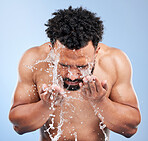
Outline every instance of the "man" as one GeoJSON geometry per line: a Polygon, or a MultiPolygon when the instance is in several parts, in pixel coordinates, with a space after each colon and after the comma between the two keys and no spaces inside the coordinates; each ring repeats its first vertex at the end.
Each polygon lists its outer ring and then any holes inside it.
{"type": "Polygon", "coordinates": [[[135,92],[132,85],[131,78],[132,72],[130,62],[127,56],[121,50],[98,43],[101,41],[103,32],[103,25],[101,20],[93,13],[81,7],[74,9],[70,8],[58,11],[53,13],[54,17],[48,20],[46,32],[52,43],[46,43],[38,47],[32,48],[25,52],[19,64],[19,80],[15,91],[13,103],[9,116],[10,121],[13,123],[15,131],[20,134],[40,129],[41,136],[40,141],[59,140],[68,140],[99,141],[108,140],[109,136],[109,129],[126,137],[130,137],[136,133],[138,124],[139,124],[141,119],[135,92]]]}

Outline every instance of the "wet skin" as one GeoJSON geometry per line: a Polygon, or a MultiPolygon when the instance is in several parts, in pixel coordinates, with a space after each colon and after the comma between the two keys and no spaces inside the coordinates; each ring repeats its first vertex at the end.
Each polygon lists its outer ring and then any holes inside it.
{"type": "MultiPolygon", "coordinates": [[[[94,114],[94,110],[91,103],[96,104],[100,109],[100,113],[105,117],[104,121],[108,128],[104,130],[109,137],[109,129],[114,131],[127,137],[134,134],[137,130],[136,126],[140,123],[140,114],[138,108],[137,100],[130,80],[131,78],[131,70],[129,61],[123,52],[117,49],[109,47],[103,44],[99,44],[96,52],[92,46],[92,42],[89,42],[87,46],[81,49],[81,51],[73,51],[66,48],[58,48],[59,43],[55,45],[55,53],[62,54],[59,61],[58,68],[58,74],[64,78],[68,78],[72,81],[65,81],[66,84],[73,85],[80,85],[80,90],[70,91],[66,95],[77,98],[82,97],[82,100],[74,99],[70,99],[68,102],[76,108],[73,112],[71,105],[70,107],[61,93],[63,89],[56,86],[53,87],[57,94],[52,101],[56,101],[55,110],[49,110],[51,101],[50,97],[51,93],[44,94],[46,91],[43,86],[48,89],[53,89],[52,84],[53,76],[49,76],[53,72],[52,68],[48,70],[50,62],[44,62],[34,65],[33,72],[25,66],[28,65],[32,66],[38,60],[43,60],[46,58],[50,51],[49,43],[46,43],[41,46],[28,50],[22,58],[20,63],[19,70],[20,78],[15,92],[13,104],[9,116],[11,121],[14,125],[14,129],[20,134],[32,131],[40,128],[41,137],[40,140],[50,140],[48,132],[43,132],[48,128],[51,121],[49,114],[55,114],[54,127],[57,127],[60,120],[59,116],[62,109],[65,113],[63,118],[68,120],[62,125],[63,132],[59,140],[73,140],[75,139],[74,135],[70,135],[77,131],[78,140],[98,141],[105,140],[104,133],[99,129],[99,124],[101,120],[98,116],[94,114]],[[78,67],[79,66],[87,66],[87,63],[95,62],[95,67],[92,76],[86,76],[81,78],[82,74],[78,67]],[[125,67],[127,71],[121,73],[125,67]],[[77,79],[83,82],[75,81],[77,79]],[[31,109],[29,113],[27,109],[31,109]],[[49,83],[52,85],[48,87],[49,83]]],[[[49,131],[53,136],[57,133],[57,129],[49,131]]]]}

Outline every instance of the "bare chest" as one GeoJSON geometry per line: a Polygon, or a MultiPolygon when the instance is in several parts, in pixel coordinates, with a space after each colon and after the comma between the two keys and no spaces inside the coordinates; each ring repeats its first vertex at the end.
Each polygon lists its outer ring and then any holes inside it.
{"type": "MultiPolygon", "coordinates": [[[[65,99],[61,107],[57,108],[53,114],[50,118],[42,128],[42,135],[48,138],[50,133],[53,137],[58,134],[64,139],[64,138],[73,139],[75,138],[74,134],[76,133],[84,139],[85,136],[89,136],[87,138],[90,136],[94,138],[94,140],[99,140],[99,139],[104,137],[103,132],[101,131],[99,126],[100,120],[95,114],[93,109],[89,102],[81,97],[81,95],[80,91],[76,91],[78,92],[73,92],[67,93],[67,99],[65,99]],[[62,135],[60,135],[61,133],[62,131],[62,135]]],[[[97,76],[100,82],[104,80],[107,80],[108,87],[107,96],[109,97],[110,93],[116,77],[113,69],[105,68],[102,67],[98,65],[95,65],[95,67],[93,75],[97,76]]],[[[45,64],[43,68],[43,66],[38,69],[35,73],[35,80],[38,90],[39,91],[42,85],[43,84],[52,85],[53,83],[53,69],[51,68],[49,69],[47,64],[45,64]]],[[[112,67],[109,64],[108,67],[112,67]]]]}
{"type": "MultiPolygon", "coordinates": [[[[90,141],[88,140],[99,141],[100,139],[104,140],[104,136],[105,136],[102,130],[100,130],[100,125],[99,127],[100,121],[100,120],[96,114],[95,116],[95,113],[90,104],[87,100],[82,99],[82,98],[80,95],[80,93],[72,93],[68,95],[67,99],[65,99],[61,107],[58,107],[50,118],[42,128],[42,136],[45,136],[43,137],[47,138],[49,137],[49,133],[53,138],[59,137],[56,135],[60,135],[60,140],[68,139],[66,140],[75,140],[77,137],[78,139],[79,140],[83,140],[90,141]]],[[[104,129],[108,137],[108,135],[107,130],[109,129],[104,129]]]]}

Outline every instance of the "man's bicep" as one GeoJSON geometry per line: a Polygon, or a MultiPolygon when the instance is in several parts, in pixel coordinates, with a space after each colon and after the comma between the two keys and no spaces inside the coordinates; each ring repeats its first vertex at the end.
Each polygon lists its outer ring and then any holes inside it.
{"type": "Polygon", "coordinates": [[[130,84],[126,84],[122,83],[124,84],[119,84],[115,86],[114,87],[111,92],[110,97],[111,100],[118,103],[127,105],[137,108],[138,106],[138,104],[135,92],[131,84],[129,83],[130,84]]]}
{"type": "Polygon", "coordinates": [[[16,106],[35,102],[39,100],[39,98],[36,85],[33,81],[33,74],[32,70],[27,66],[31,66],[32,65],[31,63],[33,62],[30,62],[32,59],[29,51],[25,53],[21,59],[19,65],[18,69],[18,73],[19,77],[18,78],[18,82],[15,90],[13,100],[13,104],[12,102],[13,106],[11,107],[16,107],[16,106]]]}
{"type": "Polygon", "coordinates": [[[134,107],[138,107],[138,104],[135,91],[134,90],[132,83],[132,69],[131,64],[129,59],[123,51],[117,50],[115,59],[116,63],[117,75],[117,79],[115,84],[113,85],[112,90],[110,96],[110,98],[112,101],[127,105],[133,106],[134,107]]]}
{"type": "Polygon", "coordinates": [[[18,82],[17,86],[14,93],[13,102],[13,106],[11,107],[15,107],[19,105],[22,105],[30,103],[37,102],[39,99],[38,93],[36,89],[36,85],[32,83],[31,85],[31,83],[29,84],[21,83],[23,82],[18,82]]]}

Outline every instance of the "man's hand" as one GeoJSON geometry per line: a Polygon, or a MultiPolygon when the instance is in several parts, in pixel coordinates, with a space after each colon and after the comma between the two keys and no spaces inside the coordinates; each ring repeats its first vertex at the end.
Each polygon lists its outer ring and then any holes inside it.
{"type": "Polygon", "coordinates": [[[63,98],[63,94],[62,94],[64,90],[58,86],[57,85],[53,85],[49,87],[45,84],[43,84],[39,94],[41,99],[44,103],[50,107],[52,106],[56,107],[60,106],[62,102],[64,97],[63,98]]]}
{"type": "Polygon", "coordinates": [[[85,99],[90,100],[96,102],[94,101],[98,102],[102,100],[106,94],[107,90],[107,81],[105,80],[100,83],[98,79],[96,78],[98,77],[96,77],[92,75],[93,76],[87,76],[83,78],[83,85],[81,82],[80,86],[82,89],[82,94],[85,99]]]}

